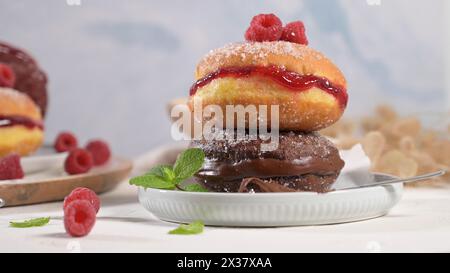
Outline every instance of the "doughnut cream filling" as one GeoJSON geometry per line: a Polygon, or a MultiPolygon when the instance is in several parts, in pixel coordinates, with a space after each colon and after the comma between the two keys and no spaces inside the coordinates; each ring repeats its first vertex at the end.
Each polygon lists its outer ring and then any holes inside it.
{"type": "Polygon", "coordinates": [[[30,118],[22,116],[14,115],[0,115],[0,128],[16,126],[16,125],[23,126],[29,129],[33,129],[37,128],[41,130],[45,129],[44,128],[43,122],[34,120],[30,118]]]}
{"type": "Polygon", "coordinates": [[[291,91],[297,92],[306,91],[314,87],[318,88],[335,97],[342,109],[346,107],[348,99],[348,96],[345,88],[332,83],[327,78],[310,75],[302,75],[296,72],[289,71],[282,67],[273,65],[268,66],[256,66],[234,67],[223,67],[209,74],[195,82],[190,89],[190,96],[195,95],[198,90],[212,82],[213,80],[227,77],[236,78],[246,78],[255,76],[266,77],[291,91]]]}

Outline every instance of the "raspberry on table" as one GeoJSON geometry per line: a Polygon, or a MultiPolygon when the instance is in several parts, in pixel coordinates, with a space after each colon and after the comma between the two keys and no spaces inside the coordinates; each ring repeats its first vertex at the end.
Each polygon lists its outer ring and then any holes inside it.
{"type": "Polygon", "coordinates": [[[72,175],[85,173],[87,172],[92,168],[93,164],[93,159],[91,154],[89,151],[82,149],[77,148],[70,151],[68,157],[66,158],[64,166],[65,166],[65,170],[67,173],[72,175]]]}
{"type": "Polygon", "coordinates": [[[281,40],[287,41],[300,44],[307,45],[308,45],[308,41],[306,36],[305,29],[303,22],[299,21],[295,21],[285,25],[282,31],[281,40]]]}
{"type": "Polygon", "coordinates": [[[282,34],[283,29],[281,20],[277,16],[273,14],[261,14],[254,16],[251,22],[249,27],[245,33],[245,37],[247,41],[263,42],[264,41],[275,41],[279,40],[282,34]]]}
{"type": "Polygon", "coordinates": [[[94,208],[90,202],[86,200],[75,200],[64,208],[64,225],[66,232],[70,235],[75,237],[79,237],[87,235],[92,229],[95,224],[96,220],[96,212],[94,208]]]}
{"type": "Polygon", "coordinates": [[[81,187],[78,187],[73,190],[69,195],[65,197],[64,201],[63,208],[65,208],[71,203],[74,201],[79,200],[85,200],[91,203],[91,204],[94,208],[97,214],[98,210],[99,212],[101,202],[99,198],[95,192],[90,189],[81,187]]]}
{"type": "Polygon", "coordinates": [[[104,164],[109,160],[111,156],[111,152],[109,146],[105,141],[101,140],[92,140],[87,144],[86,148],[92,155],[95,167],[96,166],[102,165],[104,164]]]}
{"type": "Polygon", "coordinates": [[[1,158],[0,159],[0,180],[20,179],[24,177],[24,173],[20,162],[20,156],[17,154],[11,154],[5,157],[1,158]]]}
{"type": "Polygon", "coordinates": [[[16,81],[16,77],[14,72],[11,68],[11,67],[5,64],[1,63],[0,64],[0,87],[6,87],[10,88],[13,87],[16,81]]]}
{"type": "Polygon", "coordinates": [[[61,132],[57,137],[54,144],[54,147],[57,152],[66,152],[78,147],[78,143],[77,139],[73,133],[69,132],[61,132]]]}

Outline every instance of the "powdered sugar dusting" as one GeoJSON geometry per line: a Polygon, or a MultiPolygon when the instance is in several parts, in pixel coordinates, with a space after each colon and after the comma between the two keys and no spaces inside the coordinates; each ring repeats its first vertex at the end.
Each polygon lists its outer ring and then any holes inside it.
{"type": "Polygon", "coordinates": [[[236,131],[232,131],[222,130],[223,139],[207,140],[205,139],[192,141],[190,146],[202,148],[209,160],[218,161],[237,162],[248,159],[263,158],[270,158],[282,160],[287,160],[291,161],[298,160],[302,161],[308,158],[318,158],[327,160],[338,155],[338,151],[331,141],[315,132],[310,133],[287,131],[280,132],[279,139],[279,148],[273,151],[262,151],[261,144],[266,142],[259,137],[256,137],[247,131],[244,135],[238,136],[236,131]]]}
{"type": "Polygon", "coordinates": [[[319,52],[304,45],[296,44],[284,41],[276,41],[274,42],[255,42],[251,43],[247,42],[231,43],[220,48],[211,50],[205,57],[205,59],[209,59],[213,58],[216,63],[223,59],[238,56],[243,61],[250,58],[255,62],[262,61],[267,58],[269,54],[278,55],[289,55],[296,59],[301,60],[305,58],[305,56],[312,56],[319,61],[325,57],[319,52]]]}
{"type": "Polygon", "coordinates": [[[0,88],[0,97],[3,99],[7,99],[15,102],[17,106],[18,109],[26,109],[30,103],[30,98],[26,95],[20,92],[13,89],[7,88],[0,88]]]}

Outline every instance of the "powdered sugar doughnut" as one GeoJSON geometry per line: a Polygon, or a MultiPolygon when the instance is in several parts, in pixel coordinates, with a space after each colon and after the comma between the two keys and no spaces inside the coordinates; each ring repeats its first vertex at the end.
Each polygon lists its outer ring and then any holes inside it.
{"type": "Polygon", "coordinates": [[[201,60],[196,69],[196,77],[197,81],[190,90],[190,106],[193,107],[194,98],[202,98],[203,107],[210,105],[220,105],[225,112],[226,105],[268,105],[279,105],[279,126],[280,130],[311,131],[316,131],[331,125],[339,119],[345,110],[348,98],[346,89],[347,85],[344,75],[332,62],[321,53],[307,46],[284,41],[275,41],[275,42],[233,43],[212,51],[201,60]]]}
{"type": "Polygon", "coordinates": [[[7,88],[0,88],[0,157],[5,156],[11,153],[17,153],[21,155],[27,155],[35,151],[41,146],[44,138],[42,117],[40,109],[28,96],[15,90],[7,88]]]}

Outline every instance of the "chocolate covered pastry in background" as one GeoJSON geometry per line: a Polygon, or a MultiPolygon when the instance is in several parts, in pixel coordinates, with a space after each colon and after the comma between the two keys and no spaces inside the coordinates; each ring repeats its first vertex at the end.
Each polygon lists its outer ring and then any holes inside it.
{"type": "MultiPolygon", "coordinates": [[[[347,104],[346,79],[337,66],[321,53],[307,46],[308,42],[306,38],[303,23],[298,21],[283,26],[279,18],[272,14],[261,14],[254,17],[245,34],[246,42],[230,44],[212,51],[201,59],[196,70],[196,81],[191,88],[188,104],[193,112],[196,99],[201,99],[203,109],[211,105],[218,105],[224,112],[224,120],[218,122],[225,125],[227,105],[255,106],[258,121],[264,120],[270,129],[272,122],[270,115],[266,117],[259,112],[260,105],[267,106],[269,115],[272,105],[279,105],[279,120],[280,140],[278,148],[273,151],[261,151],[262,139],[247,134],[245,138],[218,140],[192,140],[191,146],[203,149],[206,155],[206,160],[202,170],[197,173],[196,179],[211,191],[226,192],[277,192],[308,191],[324,193],[330,191],[344,164],[335,145],[316,132],[336,122],[342,116],[347,104]]],[[[250,115],[245,115],[245,128],[249,129],[250,115]]],[[[237,124],[233,130],[228,134],[236,134],[237,124]]]]}
{"type": "Polygon", "coordinates": [[[29,96],[37,105],[40,109],[42,116],[45,116],[47,108],[48,99],[47,92],[47,77],[38,64],[28,53],[14,46],[0,41],[0,64],[2,63],[8,65],[14,72],[16,78],[15,85],[10,87],[29,96]]]}
{"type": "Polygon", "coordinates": [[[425,181],[405,184],[409,186],[433,186],[448,185],[450,181],[450,124],[448,120],[449,114],[442,114],[439,123],[439,130],[427,129],[421,123],[418,117],[410,116],[402,117],[391,107],[384,104],[376,108],[374,115],[365,117],[361,120],[342,120],[331,126],[321,131],[322,134],[331,137],[336,140],[336,145],[341,149],[348,149],[360,142],[372,163],[372,171],[386,173],[404,178],[440,170],[448,171],[444,176],[436,178],[430,181],[425,181]]]}

